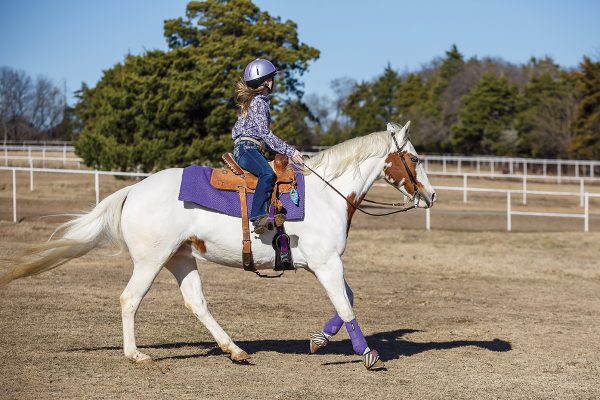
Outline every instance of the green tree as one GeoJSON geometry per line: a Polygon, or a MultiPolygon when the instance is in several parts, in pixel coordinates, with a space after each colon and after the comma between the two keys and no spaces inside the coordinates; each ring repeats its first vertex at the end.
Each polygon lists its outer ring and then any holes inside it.
{"type": "Polygon", "coordinates": [[[316,120],[304,102],[296,99],[285,102],[280,112],[277,114],[277,118],[273,120],[272,129],[281,139],[292,145],[299,147],[307,147],[320,140],[314,136],[316,120]]]}
{"type": "Polygon", "coordinates": [[[371,83],[363,83],[356,86],[345,102],[342,110],[350,119],[352,128],[349,136],[352,137],[362,135],[376,131],[384,130],[387,122],[398,119],[399,115],[399,110],[396,104],[396,93],[401,83],[401,79],[396,71],[388,64],[384,70],[383,74],[376,79],[371,83]]]}
{"type": "Polygon", "coordinates": [[[577,106],[576,116],[573,126],[575,136],[570,147],[570,154],[574,157],[588,159],[600,159],[600,62],[595,62],[585,56],[580,66],[581,70],[575,74],[578,90],[582,98],[581,102],[577,106]]]}
{"type": "Polygon", "coordinates": [[[451,139],[454,150],[464,154],[510,154],[516,143],[516,136],[514,128],[515,117],[519,110],[519,94],[516,86],[510,85],[505,77],[500,77],[493,74],[486,74],[476,86],[463,97],[461,106],[459,110],[459,122],[451,127],[452,134],[451,139]]]}
{"type": "Polygon", "coordinates": [[[577,98],[574,88],[574,81],[570,74],[562,73],[556,80],[548,72],[542,75],[533,77],[529,83],[525,86],[523,94],[523,110],[519,118],[518,128],[519,134],[519,153],[525,155],[541,158],[563,158],[568,156],[568,151],[573,135],[572,122],[574,117],[577,98]]]}
{"type": "Polygon", "coordinates": [[[186,17],[165,21],[164,32],[171,51],[149,51],[140,56],[128,55],[124,61],[105,71],[95,88],[82,87],[81,99],[76,108],[82,124],[82,131],[76,143],[76,149],[87,165],[108,169],[152,171],[171,166],[182,166],[192,162],[217,161],[221,152],[231,149],[230,131],[238,114],[231,100],[233,84],[243,73],[244,65],[258,57],[271,59],[284,73],[277,91],[284,97],[298,96],[302,93],[299,78],[307,69],[309,61],[319,58],[319,51],[298,41],[296,24],[291,21],[282,21],[263,12],[249,0],[208,0],[188,3],[186,17]]]}

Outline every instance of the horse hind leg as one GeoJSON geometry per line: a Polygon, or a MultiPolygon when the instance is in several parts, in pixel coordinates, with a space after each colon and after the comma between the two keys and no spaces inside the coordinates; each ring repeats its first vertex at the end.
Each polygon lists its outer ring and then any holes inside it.
{"type": "Polygon", "coordinates": [[[135,338],[135,316],[142,300],[148,291],[152,283],[162,267],[162,262],[158,263],[154,263],[138,261],[134,263],[134,267],[132,275],[126,287],[120,297],[122,313],[123,335],[123,347],[125,356],[132,361],[137,362],[152,362],[151,357],[141,352],[137,348],[135,338]]]}
{"type": "Polygon", "coordinates": [[[221,349],[230,355],[231,360],[238,362],[242,362],[248,359],[249,355],[237,346],[226,332],[222,328],[213,317],[209,311],[202,290],[202,286],[200,276],[196,266],[196,262],[192,255],[188,244],[184,244],[178,253],[173,256],[166,265],[166,268],[175,276],[183,296],[186,307],[199,319],[212,335],[221,349]]]}

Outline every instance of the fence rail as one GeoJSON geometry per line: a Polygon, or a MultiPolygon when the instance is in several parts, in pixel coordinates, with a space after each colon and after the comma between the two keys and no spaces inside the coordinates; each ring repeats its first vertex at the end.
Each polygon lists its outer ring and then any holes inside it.
{"type": "Polygon", "coordinates": [[[14,224],[18,222],[17,215],[16,175],[17,171],[29,172],[30,176],[30,191],[34,191],[34,172],[41,173],[75,174],[94,175],[94,182],[96,201],[97,205],[100,201],[100,175],[111,176],[144,177],[148,176],[151,174],[144,173],[122,172],[103,171],[95,170],[76,170],[62,169],[14,167],[0,167],[0,171],[12,171],[12,197],[13,219],[14,224]]]}
{"type": "MultiPolygon", "coordinates": [[[[512,215],[569,218],[580,218],[584,220],[583,232],[589,232],[589,199],[593,197],[600,198],[600,193],[583,192],[583,181],[580,177],[580,192],[561,192],[528,190],[525,183],[522,190],[468,187],[467,183],[469,174],[461,174],[463,181],[463,186],[436,186],[436,190],[457,191],[463,192],[463,202],[467,204],[469,192],[490,193],[501,193],[506,194],[507,231],[512,231],[512,215]],[[522,195],[523,205],[527,200],[527,195],[560,196],[576,196],[581,198],[583,213],[557,213],[526,211],[514,211],[512,207],[513,195],[522,195]]],[[[151,174],[144,173],[120,172],[89,170],[60,169],[24,167],[0,167],[0,171],[12,171],[12,200],[13,222],[17,223],[17,203],[16,180],[16,172],[29,172],[30,178],[30,191],[34,191],[34,173],[81,174],[94,175],[94,185],[97,205],[100,200],[100,176],[146,177],[151,174]]],[[[431,231],[431,210],[426,208],[426,229],[431,231]]],[[[376,184],[380,186],[387,186],[384,184],[376,184]]],[[[448,177],[448,173],[442,175],[448,177]]]]}

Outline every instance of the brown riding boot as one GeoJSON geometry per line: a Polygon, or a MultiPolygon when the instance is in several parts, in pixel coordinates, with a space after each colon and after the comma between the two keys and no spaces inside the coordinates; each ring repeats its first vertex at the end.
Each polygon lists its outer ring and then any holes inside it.
{"type": "Polygon", "coordinates": [[[275,225],[276,227],[280,227],[283,226],[283,225],[286,220],[286,215],[282,213],[279,213],[274,215],[274,219],[275,225]]]}
{"type": "Polygon", "coordinates": [[[268,218],[267,216],[263,216],[252,222],[253,223],[254,233],[259,234],[259,235],[265,233],[269,228],[268,218]]]}

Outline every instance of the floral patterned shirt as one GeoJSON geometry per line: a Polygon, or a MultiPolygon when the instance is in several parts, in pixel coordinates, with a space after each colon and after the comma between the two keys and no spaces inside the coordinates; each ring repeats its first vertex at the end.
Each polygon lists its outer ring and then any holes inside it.
{"type": "Polygon", "coordinates": [[[274,134],[270,129],[271,116],[270,115],[270,101],[267,95],[260,94],[252,99],[246,117],[238,116],[238,119],[232,130],[232,138],[235,140],[241,137],[249,137],[264,142],[269,149],[277,153],[286,155],[290,157],[296,150],[274,134]]]}

